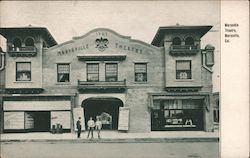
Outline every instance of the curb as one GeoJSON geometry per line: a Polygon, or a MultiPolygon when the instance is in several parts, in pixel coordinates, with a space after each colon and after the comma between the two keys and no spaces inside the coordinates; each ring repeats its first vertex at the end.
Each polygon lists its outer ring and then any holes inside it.
{"type": "Polygon", "coordinates": [[[42,142],[55,143],[59,142],[78,143],[166,143],[185,142],[219,142],[219,138],[214,137],[212,138],[133,138],[115,139],[91,139],[93,140],[89,139],[31,139],[17,140],[13,139],[9,140],[1,140],[0,142],[6,143],[17,142],[42,142]]]}

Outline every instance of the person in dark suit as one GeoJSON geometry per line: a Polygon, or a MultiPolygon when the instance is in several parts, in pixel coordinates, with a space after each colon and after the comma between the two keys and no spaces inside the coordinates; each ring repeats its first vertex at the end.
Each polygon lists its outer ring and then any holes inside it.
{"type": "Polygon", "coordinates": [[[81,132],[81,120],[80,122],[81,118],[80,116],[76,124],[77,128],[77,138],[80,138],[81,132]]]}

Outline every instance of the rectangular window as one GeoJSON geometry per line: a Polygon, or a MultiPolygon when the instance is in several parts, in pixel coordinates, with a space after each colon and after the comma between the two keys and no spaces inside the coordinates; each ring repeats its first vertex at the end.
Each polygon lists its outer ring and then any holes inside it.
{"type": "Polygon", "coordinates": [[[107,63],[105,66],[105,76],[106,74],[105,79],[107,81],[117,81],[118,79],[118,74],[117,76],[118,72],[118,67],[117,63],[107,63]]]}
{"type": "Polygon", "coordinates": [[[185,61],[181,60],[183,61],[176,61],[176,79],[190,79],[192,78],[191,69],[191,61],[187,60],[189,61],[185,61]]]}
{"type": "Polygon", "coordinates": [[[87,66],[87,81],[99,81],[99,64],[93,63],[88,63],[87,66]]]}
{"type": "Polygon", "coordinates": [[[29,62],[17,62],[16,65],[16,81],[31,81],[31,63],[29,62]]]}
{"type": "Polygon", "coordinates": [[[135,63],[135,82],[147,82],[147,64],[145,63],[135,63]]]}
{"type": "Polygon", "coordinates": [[[57,67],[57,82],[70,82],[70,65],[68,64],[58,64],[57,67]]]}

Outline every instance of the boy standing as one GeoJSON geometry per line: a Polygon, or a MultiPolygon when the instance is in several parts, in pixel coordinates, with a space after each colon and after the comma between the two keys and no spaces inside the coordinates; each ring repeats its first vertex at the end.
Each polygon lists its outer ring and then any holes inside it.
{"type": "Polygon", "coordinates": [[[88,122],[87,121],[88,130],[88,134],[87,138],[89,138],[89,134],[91,133],[91,139],[93,139],[93,131],[95,126],[95,122],[93,120],[91,116],[88,122]]]}

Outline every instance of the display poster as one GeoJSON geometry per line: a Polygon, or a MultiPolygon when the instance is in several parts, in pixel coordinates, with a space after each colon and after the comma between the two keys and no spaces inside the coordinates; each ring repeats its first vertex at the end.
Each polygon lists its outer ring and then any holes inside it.
{"type": "Polygon", "coordinates": [[[56,126],[58,124],[62,125],[63,129],[70,129],[70,111],[52,111],[51,114],[51,129],[54,124],[56,126]]]}
{"type": "Polygon", "coordinates": [[[4,127],[5,131],[7,129],[24,129],[24,112],[4,112],[4,127]]]}
{"type": "Polygon", "coordinates": [[[125,107],[120,107],[119,110],[119,119],[118,126],[118,130],[127,131],[129,126],[129,108],[125,107]]]}
{"type": "Polygon", "coordinates": [[[80,116],[81,118],[82,131],[85,130],[85,123],[84,112],[84,108],[80,107],[76,108],[74,108],[73,111],[74,127],[75,131],[77,131],[76,124],[79,118],[80,116]]]}

